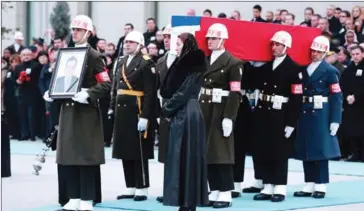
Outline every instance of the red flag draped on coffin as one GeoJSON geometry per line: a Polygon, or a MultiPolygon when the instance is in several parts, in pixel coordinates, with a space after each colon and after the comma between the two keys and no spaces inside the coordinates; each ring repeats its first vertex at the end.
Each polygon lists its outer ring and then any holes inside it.
{"type": "Polygon", "coordinates": [[[286,31],[292,35],[292,47],[287,51],[290,57],[297,63],[301,65],[306,65],[311,62],[310,55],[310,47],[314,38],[320,35],[321,33],[320,29],[297,26],[289,26],[285,25],[264,23],[243,21],[239,21],[228,19],[214,18],[202,17],[200,24],[201,30],[196,33],[196,38],[201,49],[205,51],[206,55],[210,55],[210,52],[207,47],[207,40],[205,36],[209,27],[210,26],[215,23],[222,23],[227,27],[229,34],[229,38],[226,42],[225,46],[234,56],[247,61],[270,61],[272,58],[270,40],[275,32],[282,30],[286,31]]]}

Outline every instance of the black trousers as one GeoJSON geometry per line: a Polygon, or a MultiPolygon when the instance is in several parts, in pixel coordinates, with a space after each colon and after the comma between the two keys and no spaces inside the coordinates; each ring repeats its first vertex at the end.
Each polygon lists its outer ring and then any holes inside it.
{"type": "Polygon", "coordinates": [[[124,175],[127,188],[134,188],[141,189],[150,187],[149,182],[149,166],[148,159],[144,159],[143,163],[144,167],[144,182],[143,180],[142,165],[141,160],[124,160],[123,158],[122,163],[123,163],[124,175]]]}
{"type": "Polygon", "coordinates": [[[272,160],[266,159],[257,159],[256,162],[260,169],[262,174],[261,173],[262,179],[264,184],[283,185],[287,185],[288,167],[288,159],[270,159],[272,160]]]}
{"type": "MultiPolygon", "coordinates": [[[[57,166],[58,176],[58,201],[62,206],[68,202],[70,198],[68,197],[67,188],[67,169],[66,167],[65,169],[63,165],[58,164],[57,166]]],[[[94,200],[93,199],[94,203],[101,203],[102,199],[101,182],[101,175],[100,166],[97,166],[97,170],[95,172],[95,188],[96,196],[94,200]]]]}
{"type": "Polygon", "coordinates": [[[208,180],[211,192],[217,190],[222,192],[227,191],[233,190],[234,188],[233,168],[233,164],[208,164],[208,180]]]}
{"type": "MultiPolygon", "coordinates": [[[[245,159],[235,159],[235,163],[233,166],[234,182],[242,182],[244,181],[245,167],[245,159]]],[[[256,180],[260,180],[262,179],[261,170],[259,167],[259,166],[256,161],[256,158],[252,157],[253,162],[254,174],[256,180]]]]}
{"type": "Polygon", "coordinates": [[[63,169],[66,177],[67,195],[69,199],[79,199],[87,201],[88,200],[95,200],[96,198],[96,189],[95,185],[96,181],[96,175],[100,166],[67,166],[65,165],[62,167],[63,169]]]}
{"type": "Polygon", "coordinates": [[[11,156],[10,143],[8,130],[9,128],[6,120],[7,120],[6,116],[2,114],[1,125],[1,170],[1,177],[10,177],[11,175],[11,156]]]}
{"type": "Polygon", "coordinates": [[[325,161],[313,161],[305,162],[304,160],[303,165],[305,178],[305,182],[313,182],[317,184],[324,184],[329,183],[329,169],[328,160],[323,160],[325,161]]]}
{"type": "Polygon", "coordinates": [[[351,151],[353,155],[356,159],[358,161],[364,162],[364,138],[356,138],[351,140],[351,151]]]}

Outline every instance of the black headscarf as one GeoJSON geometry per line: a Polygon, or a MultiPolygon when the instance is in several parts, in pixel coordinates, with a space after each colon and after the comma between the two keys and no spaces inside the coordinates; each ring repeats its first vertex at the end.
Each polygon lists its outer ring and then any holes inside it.
{"type": "Polygon", "coordinates": [[[193,65],[193,60],[195,60],[194,56],[199,49],[197,42],[195,38],[192,34],[188,33],[183,33],[178,37],[183,41],[183,45],[180,56],[177,58],[170,68],[170,71],[168,71],[166,78],[161,88],[161,96],[164,98],[170,98],[178,89],[181,86],[188,75],[193,69],[194,63],[193,65]]]}

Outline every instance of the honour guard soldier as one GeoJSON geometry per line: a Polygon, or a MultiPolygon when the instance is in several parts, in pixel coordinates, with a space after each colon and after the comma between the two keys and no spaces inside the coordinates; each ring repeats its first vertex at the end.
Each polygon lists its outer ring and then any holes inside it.
{"type": "Polygon", "coordinates": [[[364,115],[364,86],[364,51],[363,47],[359,46],[351,47],[351,57],[353,61],[343,73],[341,77],[340,83],[342,88],[344,97],[343,112],[343,122],[340,130],[342,133],[345,140],[346,141],[350,142],[353,147],[352,151],[353,155],[349,160],[354,161],[359,161],[364,162],[364,123],[363,119],[364,115]]]}
{"type": "Polygon", "coordinates": [[[311,55],[312,63],[306,67],[302,72],[304,89],[303,94],[303,103],[300,116],[297,125],[296,148],[296,159],[302,160],[304,171],[306,184],[302,190],[294,193],[294,197],[305,197],[324,198],[326,191],[325,184],[329,182],[329,171],[328,160],[334,158],[340,157],[340,150],[336,134],[341,122],[342,94],[339,83],[339,72],[336,68],[325,61],[325,58],[330,48],[330,41],[324,36],[318,36],[313,41],[311,47],[311,55]]]}
{"type": "Polygon", "coordinates": [[[204,83],[201,91],[200,102],[205,121],[207,140],[207,146],[208,179],[211,192],[209,196],[210,204],[215,208],[223,208],[231,206],[232,202],[231,192],[234,188],[233,177],[234,151],[234,146],[233,125],[236,118],[241,98],[240,87],[243,69],[243,63],[231,55],[224,47],[225,40],[228,39],[228,32],[225,25],[217,23],[210,26],[206,35],[208,42],[208,47],[212,52],[208,69],[204,75],[204,83]]]}
{"type": "Polygon", "coordinates": [[[292,43],[291,35],[285,31],[277,31],[271,39],[271,46],[274,60],[266,63],[259,69],[259,75],[258,88],[260,92],[257,106],[254,111],[254,123],[253,127],[254,133],[254,155],[256,159],[256,163],[262,171],[262,176],[264,187],[260,194],[254,195],[254,200],[270,200],[273,202],[280,202],[285,200],[288,169],[289,145],[289,138],[296,126],[302,102],[302,83],[299,72],[299,66],[287,55],[286,50],[291,47],[292,43]]]}
{"type": "MultiPolygon", "coordinates": [[[[92,20],[88,17],[84,15],[78,15],[71,23],[72,37],[76,47],[89,47],[86,68],[84,74],[80,92],[76,93],[72,100],[65,100],[61,102],[57,143],[57,152],[56,160],[57,164],[62,165],[62,172],[67,179],[66,183],[67,187],[69,202],[63,206],[63,210],[93,210],[93,202],[97,197],[97,187],[96,187],[100,165],[105,163],[103,133],[101,113],[98,103],[98,100],[108,95],[111,89],[111,82],[108,74],[106,70],[102,55],[88,45],[87,39],[91,34],[93,27],[92,20]]],[[[44,95],[44,99],[51,103],[52,99],[49,98],[48,90],[44,95]]]]}
{"type": "Polygon", "coordinates": [[[112,157],[118,159],[122,159],[125,180],[127,188],[125,193],[117,197],[117,199],[134,198],[134,201],[143,201],[147,199],[147,189],[149,186],[149,170],[148,159],[154,159],[154,133],[155,125],[153,125],[153,117],[155,117],[155,108],[157,100],[156,93],[156,84],[155,63],[147,56],[143,56],[140,50],[144,47],[144,39],[143,34],[137,31],[131,31],[126,37],[124,41],[124,46],[127,56],[122,59],[118,66],[113,79],[112,96],[110,108],[115,112],[114,133],[114,139],[112,157]]]}
{"type": "MultiPolygon", "coordinates": [[[[252,134],[253,112],[255,105],[256,94],[255,90],[256,88],[254,83],[255,81],[255,77],[260,77],[255,75],[256,71],[255,65],[261,63],[257,62],[250,62],[245,63],[244,71],[242,79],[241,89],[242,99],[239,108],[236,120],[236,124],[234,130],[234,141],[235,139],[234,148],[235,152],[234,177],[234,190],[232,193],[233,198],[241,196],[242,186],[242,182],[244,181],[245,165],[245,158],[247,153],[251,152],[253,140],[252,134]]],[[[252,186],[243,189],[243,193],[259,193],[263,188],[263,183],[261,179],[261,174],[258,166],[254,164],[255,158],[253,157],[255,180],[252,186]]]]}
{"type": "MultiPolygon", "coordinates": [[[[170,50],[169,52],[170,48],[171,34],[172,28],[170,24],[168,24],[163,31],[165,49],[167,50],[167,53],[157,61],[156,68],[158,80],[157,78],[157,88],[159,89],[161,84],[162,84],[172,64],[175,60],[176,59],[176,55],[171,53],[170,50]]],[[[159,143],[158,148],[159,146],[158,155],[158,161],[162,163],[164,163],[165,159],[165,152],[169,131],[170,122],[165,119],[166,118],[161,118],[159,121],[159,143]]],[[[158,198],[157,196],[157,201],[162,202],[163,202],[163,197],[159,196],[158,198]]],[[[161,101],[162,105],[169,99],[162,99],[161,101]]]]}

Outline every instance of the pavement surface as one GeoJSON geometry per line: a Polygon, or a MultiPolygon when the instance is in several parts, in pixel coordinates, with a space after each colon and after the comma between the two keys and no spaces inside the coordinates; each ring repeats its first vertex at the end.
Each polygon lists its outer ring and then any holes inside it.
{"type": "MultiPolygon", "coordinates": [[[[23,211],[34,210],[45,211],[47,206],[57,206],[58,197],[57,170],[55,162],[55,153],[51,152],[47,155],[45,163],[38,177],[32,174],[36,154],[41,152],[44,145],[39,139],[35,142],[25,141],[21,142],[12,140],[11,145],[12,154],[11,159],[12,176],[8,178],[2,178],[2,184],[1,199],[3,211],[23,211]]],[[[361,196],[354,193],[356,200],[351,201],[348,194],[356,187],[364,187],[364,164],[352,163],[334,162],[330,167],[330,181],[341,186],[332,189],[332,194],[343,198],[350,199],[341,203],[334,199],[325,205],[331,206],[310,205],[310,201],[315,199],[307,199],[307,207],[313,207],[308,209],[303,209],[304,205],[297,205],[296,208],[286,210],[317,211],[364,211],[364,188],[362,189],[361,196]],[[345,182],[351,182],[349,186],[345,182]],[[346,205],[336,206],[343,203],[346,205]]],[[[105,148],[107,161],[101,168],[102,180],[102,191],[103,201],[110,202],[116,201],[116,196],[121,194],[125,186],[122,166],[121,161],[117,160],[111,159],[111,148],[105,148]]],[[[151,186],[148,191],[151,201],[148,203],[156,203],[154,198],[162,194],[163,178],[163,165],[154,160],[150,160],[150,180],[151,186]]],[[[300,162],[292,160],[290,163],[290,171],[288,181],[289,186],[301,185],[304,184],[304,177],[300,162]]],[[[244,185],[245,186],[253,181],[254,173],[252,169],[251,159],[247,157],[247,166],[244,185]]],[[[252,199],[253,195],[244,195],[244,201],[249,199],[249,203],[253,203],[252,199]]],[[[260,210],[277,210],[269,207],[273,205],[267,204],[268,205],[260,210]]],[[[135,205],[134,210],[143,210],[139,205],[135,205]]],[[[176,208],[163,208],[163,210],[179,210],[176,208]]],[[[94,210],[116,210],[118,209],[96,209],[94,210]]],[[[251,210],[248,209],[230,209],[232,210],[251,210]]],[[[328,196],[330,196],[330,186],[328,189],[328,196]]],[[[151,208],[147,210],[159,210],[151,208]]],[[[228,211],[229,209],[223,209],[228,211]]]]}

